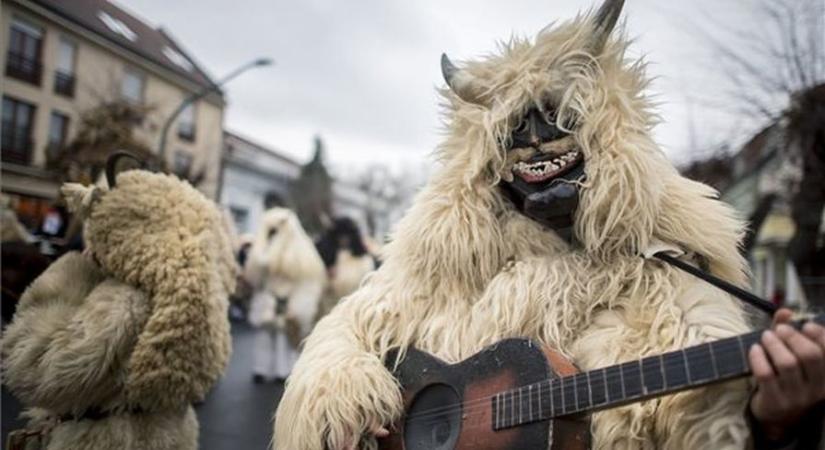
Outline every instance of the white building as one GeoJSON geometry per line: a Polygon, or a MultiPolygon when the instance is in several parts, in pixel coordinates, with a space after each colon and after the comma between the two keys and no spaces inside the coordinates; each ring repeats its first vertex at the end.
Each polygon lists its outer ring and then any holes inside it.
{"type": "MultiPolygon", "coordinates": [[[[230,211],[235,223],[238,233],[253,233],[264,211],[264,199],[271,194],[275,194],[285,201],[290,202],[292,182],[300,175],[302,164],[283,154],[231,132],[225,130],[222,163],[222,186],[220,194],[220,203],[230,211]]],[[[348,216],[358,224],[363,233],[367,234],[370,214],[375,230],[372,237],[383,240],[390,227],[390,206],[387,200],[375,197],[351,184],[335,180],[332,187],[333,203],[333,216],[348,216]]]]}

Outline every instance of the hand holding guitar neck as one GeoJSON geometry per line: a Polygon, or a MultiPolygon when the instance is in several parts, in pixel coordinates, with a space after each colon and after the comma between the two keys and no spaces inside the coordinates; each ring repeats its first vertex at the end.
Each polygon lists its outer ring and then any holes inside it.
{"type": "Polygon", "coordinates": [[[759,387],[751,401],[751,410],[757,422],[755,430],[771,442],[784,441],[803,417],[825,398],[825,314],[810,321],[790,323],[791,311],[782,309],[776,314],[774,330],[752,332],[611,366],[580,372],[560,354],[526,339],[505,339],[456,364],[448,364],[432,356],[411,348],[394,372],[403,390],[405,413],[390,429],[389,435],[378,440],[383,450],[481,450],[535,448],[582,449],[589,447],[589,426],[585,414],[755,374],[759,387]]]}
{"type": "Polygon", "coordinates": [[[753,374],[757,381],[757,389],[752,398],[750,406],[754,418],[762,425],[765,436],[772,441],[779,441],[785,439],[787,434],[814,406],[825,400],[825,327],[814,322],[805,323],[799,331],[789,324],[792,313],[787,309],[781,309],[774,316],[774,328],[764,332],[759,342],[751,347],[748,357],[753,374]]]}

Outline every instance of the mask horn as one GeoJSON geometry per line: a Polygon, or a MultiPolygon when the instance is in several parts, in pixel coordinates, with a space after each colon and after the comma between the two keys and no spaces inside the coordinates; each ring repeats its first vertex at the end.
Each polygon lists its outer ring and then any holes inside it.
{"type": "Polygon", "coordinates": [[[144,165],[142,161],[130,152],[122,150],[119,150],[112,153],[107,159],[105,169],[106,179],[110,190],[116,186],[116,177],[118,170],[118,162],[125,157],[136,161],[141,169],[144,165]]]}
{"type": "Polygon", "coordinates": [[[596,53],[600,52],[603,48],[612,31],[615,27],[624,5],[624,0],[605,0],[597,12],[593,19],[594,29],[593,46],[596,53]]]}
{"type": "Polygon", "coordinates": [[[477,104],[483,104],[479,94],[482,90],[478,85],[471,75],[462,70],[457,68],[450,60],[446,54],[442,54],[441,59],[441,64],[442,74],[447,84],[450,88],[458,97],[467,102],[477,104]]]}

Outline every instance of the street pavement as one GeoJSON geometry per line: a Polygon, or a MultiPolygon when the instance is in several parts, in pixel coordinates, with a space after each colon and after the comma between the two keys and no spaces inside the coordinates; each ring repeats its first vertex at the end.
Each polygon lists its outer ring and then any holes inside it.
{"type": "Polygon", "coordinates": [[[253,339],[254,331],[244,323],[232,322],[233,351],[229,367],[225,375],[210,393],[204,403],[196,406],[200,424],[200,450],[234,450],[238,449],[263,450],[268,448],[272,435],[272,421],[277,403],[282,395],[283,387],[282,383],[272,383],[257,385],[252,382],[253,339]]]}
{"type": "MultiPolygon", "coordinates": [[[[277,403],[283,393],[283,386],[280,382],[260,385],[253,384],[251,379],[253,330],[244,323],[232,323],[233,352],[228,370],[203,403],[195,406],[200,424],[199,449],[204,450],[264,450],[268,448],[272,433],[272,420],[277,403]]],[[[24,425],[18,418],[20,406],[4,385],[2,391],[2,440],[4,444],[8,432],[24,425]]]]}

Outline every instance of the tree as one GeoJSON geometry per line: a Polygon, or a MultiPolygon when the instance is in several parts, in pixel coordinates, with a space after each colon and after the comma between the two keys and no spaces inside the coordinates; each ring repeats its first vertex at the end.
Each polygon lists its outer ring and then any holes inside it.
{"type": "MultiPolygon", "coordinates": [[[[749,0],[758,27],[749,29],[716,20],[708,14],[706,21],[711,27],[698,27],[699,32],[710,44],[717,55],[715,66],[728,82],[716,106],[754,120],[763,126],[777,124],[784,128],[785,140],[782,157],[787,163],[794,166],[797,174],[777,194],[790,204],[792,219],[797,227],[787,249],[800,277],[806,297],[812,306],[825,307],[825,284],[821,281],[825,275],[825,243],[820,234],[825,195],[825,51],[825,3],[821,0],[749,0]]],[[[753,218],[758,222],[765,217],[774,200],[772,192],[761,199],[753,218]]]]}
{"type": "Polygon", "coordinates": [[[752,14],[752,20],[742,20],[737,24],[727,23],[708,13],[703,22],[709,25],[695,27],[696,31],[710,46],[715,53],[714,66],[727,82],[722,88],[722,92],[712,92],[713,96],[720,100],[713,105],[727,111],[764,122],[772,123],[786,116],[792,99],[795,95],[815,87],[825,81],[825,3],[820,0],[741,0],[746,2],[752,14]],[[760,26],[753,27],[754,22],[760,26]]]}
{"type": "Polygon", "coordinates": [[[70,181],[88,184],[94,183],[103,171],[108,157],[114,150],[127,150],[154,167],[161,167],[161,162],[146,143],[135,137],[133,131],[134,126],[145,119],[148,109],[122,101],[104,102],[82,113],[77,134],[65,148],[58,149],[48,161],[48,165],[55,170],[62,181],[70,181]]]}
{"type": "MultiPolygon", "coordinates": [[[[106,160],[111,153],[118,150],[125,150],[135,155],[147,169],[162,172],[171,173],[197,187],[206,177],[206,169],[203,164],[198,170],[193,163],[181,168],[168,166],[165,161],[152,151],[150,145],[135,136],[133,129],[146,121],[153,108],[149,106],[138,105],[121,100],[109,101],[100,100],[99,104],[82,113],[77,134],[65,147],[54,149],[48,155],[47,166],[56,172],[61,181],[79,182],[85,184],[93,183],[98,180],[105,167],[106,160]]],[[[125,160],[120,170],[137,167],[139,163],[129,160],[125,160]]]]}

